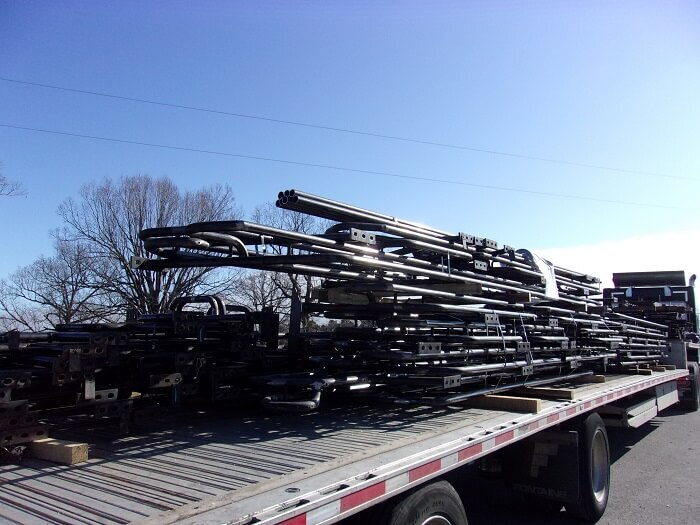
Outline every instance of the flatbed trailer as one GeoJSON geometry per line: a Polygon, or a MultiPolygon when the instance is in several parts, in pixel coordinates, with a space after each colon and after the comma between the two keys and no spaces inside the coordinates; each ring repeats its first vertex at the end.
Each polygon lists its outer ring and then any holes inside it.
{"type": "MultiPolygon", "coordinates": [[[[118,437],[112,427],[97,427],[90,432],[65,430],[58,437],[91,443],[88,462],[66,467],[27,457],[20,465],[0,465],[0,523],[117,524],[261,524],[308,525],[337,523],[365,509],[376,507],[378,515],[407,501],[412,505],[445,475],[475,461],[490,458],[562,427],[577,429],[577,422],[591,421],[591,413],[602,413],[612,424],[637,426],[678,401],[678,382],[687,380],[688,370],[659,368],[633,374],[596,376],[590,381],[567,382],[543,390],[536,412],[468,406],[438,408],[354,403],[329,406],[318,412],[303,414],[266,414],[255,411],[202,411],[135,423],[129,435],[118,437]]],[[[441,515],[435,520],[419,516],[419,523],[460,523],[459,519],[441,515]]],[[[606,504],[609,460],[606,456],[604,497],[606,504]]],[[[534,496],[552,496],[544,489],[535,487],[534,496]]],[[[594,482],[592,487],[581,486],[581,493],[599,489],[594,482]]],[[[553,456],[549,465],[558,465],[553,456]]]]}

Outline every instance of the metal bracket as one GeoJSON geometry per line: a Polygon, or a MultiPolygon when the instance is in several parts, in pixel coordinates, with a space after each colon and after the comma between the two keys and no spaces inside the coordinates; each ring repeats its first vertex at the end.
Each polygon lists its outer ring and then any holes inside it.
{"type": "Polygon", "coordinates": [[[452,376],[447,376],[443,377],[443,389],[455,388],[461,386],[461,375],[454,375],[452,376]]]}
{"type": "Polygon", "coordinates": [[[31,372],[14,372],[7,370],[9,371],[3,371],[0,375],[0,385],[4,388],[23,388],[31,385],[31,372]]]}
{"type": "Polygon", "coordinates": [[[116,401],[118,398],[118,388],[111,389],[95,390],[93,399],[87,398],[82,400],[82,403],[96,404],[97,403],[106,403],[116,401]]]}
{"type": "Polygon", "coordinates": [[[0,417],[19,416],[27,413],[29,406],[29,400],[19,400],[17,401],[10,401],[0,404],[0,417]]]}
{"type": "Polygon", "coordinates": [[[69,383],[74,383],[79,381],[81,374],[77,372],[70,373],[60,372],[54,372],[52,378],[52,384],[60,386],[69,383]]]}
{"type": "Polygon", "coordinates": [[[149,380],[150,388],[164,388],[171,387],[178,384],[182,382],[182,374],[178,373],[173,373],[169,374],[150,375],[149,380]]]}
{"type": "Polygon", "coordinates": [[[484,271],[484,272],[488,271],[489,266],[488,263],[481,261],[475,260],[473,261],[474,269],[474,270],[479,271],[484,271]]]}
{"type": "Polygon", "coordinates": [[[95,405],[95,411],[94,413],[95,417],[123,417],[128,415],[131,413],[132,405],[132,400],[122,400],[109,403],[100,403],[95,405]]]}
{"type": "Polygon", "coordinates": [[[4,432],[10,430],[22,427],[33,426],[37,425],[37,419],[35,414],[29,413],[25,413],[20,415],[12,415],[8,417],[0,418],[0,431],[4,432]]]}
{"type": "Polygon", "coordinates": [[[359,242],[370,245],[375,245],[376,241],[375,234],[368,231],[354,228],[350,228],[350,237],[352,241],[359,242]]]}
{"type": "Polygon", "coordinates": [[[137,269],[141,266],[148,260],[146,257],[136,256],[132,256],[130,259],[129,265],[131,269],[137,269]]]}
{"type": "Polygon", "coordinates": [[[484,321],[486,325],[500,325],[500,322],[498,314],[490,313],[484,315],[484,321]]]}
{"type": "Polygon", "coordinates": [[[88,376],[86,375],[84,379],[84,400],[94,400],[96,396],[96,389],[95,380],[94,376],[88,376]]]}
{"type": "Polygon", "coordinates": [[[520,352],[526,352],[530,351],[530,343],[528,342],[518,342],[517,345],[517,351],[520,352]]]}
{"type": "Polygon", "coordinates": [[[441,343],[437,342],[420,342],[418,346],[418,354],[429,354],[442,353],[442,348],[441,343]]]}
{"type": "Polygon", "coordinates": [[[13,445],[27,443],[39,439],[45,438],[48,434],[46,425],[31,425],[33,426],[18,427],[11,430],[3,432],[2,437],[2,445],[5,447],[13,445]]]}
{"type": "Polygon", "coordinates": [[[474,245],[475,241],[475,236],[460,232],[459,235],[460,241],[465,249],[470,245],[474,245]]]}

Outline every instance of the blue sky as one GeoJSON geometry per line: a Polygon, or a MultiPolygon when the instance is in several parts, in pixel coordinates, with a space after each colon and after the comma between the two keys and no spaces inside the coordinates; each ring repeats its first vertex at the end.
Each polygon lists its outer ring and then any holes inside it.
{"type": "MultiPolygon", "coordinates": [[[[646,204],[642,206],[565,198],[164,149],[38,133],[0,126],[0,160],[5,177],[23,182],[27,197],[0,199],[0,214],[5,242],[0,250],[0,278],[52,250],[48,231],[60,225],[55,208],[87,182],[139,173],[169,176],[184,189],[221,182],[231,184],[244,210],[274,199],[278,190],[293,187],[454,231],[466,231],[518,247],[574,250],[637,237],[640,251],[627,260],[610,261],[611,271],[643,269],[645,236],[679,235],[694,247],[699,243],[700,149],[700,5],[694,2],[575,2],[569,1],[377,2],[147,2],[7,1],[0,3],[0,77],[90,91],[475,148],[664,175],[656,176],[590,168],[164,107],[0,81],[0,124],[42,129],[418,177],[646,204]]],[[[670,265],[692,271],[700,269],[698,251],[683,249],[685,259],[668,258],[670,265]]],[[[594,265],[577,254],[567,265],[585,271],[594,265]]]]}

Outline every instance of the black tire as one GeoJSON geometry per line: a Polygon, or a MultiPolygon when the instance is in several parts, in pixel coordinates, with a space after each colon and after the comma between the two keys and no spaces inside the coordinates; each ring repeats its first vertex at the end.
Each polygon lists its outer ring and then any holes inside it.
{"type": "Polygon", "coordinates": [[[688,391],[682,401],[681,404],[684,409],[688,411],[698,411],[700,408],[700,365],[694,362],[690,362],[688,365],[690,386],[688,391]]]}
{"type": "Polygon", "coordinates": [[[603,421],[597,413],[593,413],[581,421],[578,428],[579,434],[579,496],[578,501],[564,505],[570,515],[587,523],[596,523],[602,516],[608,503],[610,480],[610,449],[606,430],[603,421]]]}
{"type": "Polygon", "coordinates": [[[419,488],[388,507],[380,521],[380,525],[467,525],[467,517],[461,499],[451,484],[446,481],[438,481],[419,488]]]}

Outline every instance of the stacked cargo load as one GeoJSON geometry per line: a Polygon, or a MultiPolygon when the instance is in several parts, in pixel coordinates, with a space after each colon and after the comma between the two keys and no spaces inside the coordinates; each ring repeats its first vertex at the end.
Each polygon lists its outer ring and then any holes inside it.
{"type": "Polygon", "coordinates": [[[598,278],[554,265],[535,254],[464,232],[451,233],[296,190],[286,190],[278,194],[277,207],[330,221],[325,231],[307,234],[239,220],[200,223],[143,230],[140,234],[149,257],[134,262],[143,271],[160,271],[174,267],[232,267],[304,276],[316,283],[304,302],[292,297],[289,330],[280,345],[278,313],[267,309],[258,312],[228,304],[217,296],[193,296],[176,299],[167,313],[143,315],[118,325],[105,323],[61,325],[45,333],[8,332],[0,337],[0,437],[5,445],[27,441],[46,434],[43,422],[72,415],[119,417],[127,424],[133,404],[197,402],[260,403],[271,410],[316,410],[323,395],[428,405],[448,405],[483,394],[577,378],[610,369],[622,370],[660,362],[667,348],[666,332],[689,331],[687,320],[694,311],[679,312],[677,301],[649,306],[647,292],[622,300],[615,290],[600,300],[598,278]],[[302,317],[334,321],[312,331],[302,329],[302,317]]]}
{"type": "Polygon", "coordinates": [[[463,232],[451,233],[296,190],[279,192],[277,207],[332,221],[325,231],[310,235],[243,221],[222,221],[143,230],[144,247],[157,257],[137,262],[142,269],[160,270],[172,267],[206,267],[229,266],[322,278],[320,285],[303,305],[293,306],[288,349],[295,362],[295,372],[256,378],[257,383],[279,391],[267,398],[268,406],[310,408],[317,406],[321,391],[374,393],[398,401],[446,404],[480,394],[587,373],[609,367],[639,366],[640,361],[657,363],[664,353],[665,328],[661,325],[604,313],[597,278],[556,266],[534,254],[463,232]],[[298,329],[301,314],[352,323],[326,331],[303,332],[298,329]]]}
{"type": "Polygon", "coordinates": [[[219,298],[208,296],[195,296],[176,299],[168,313],[148,315],[120,324],[103,323],[58,325],[54,330],[40,333],[23,333],[13,331],[0,335],[0,446],[9,446],[46,436],[46,422],[89,416],[93,418],[121,418],[123,428],[127,427],[135,403],[140,407],[156,406],[172,407],[186,400],[205,402],[239,399],[243,385],[251,375],[277,369],[278,315],[268,311],[252,312],[242,307],[227,305],[219,298]],[[200,304],[205,304],[205,310],[189,308],[200,304]]]}

